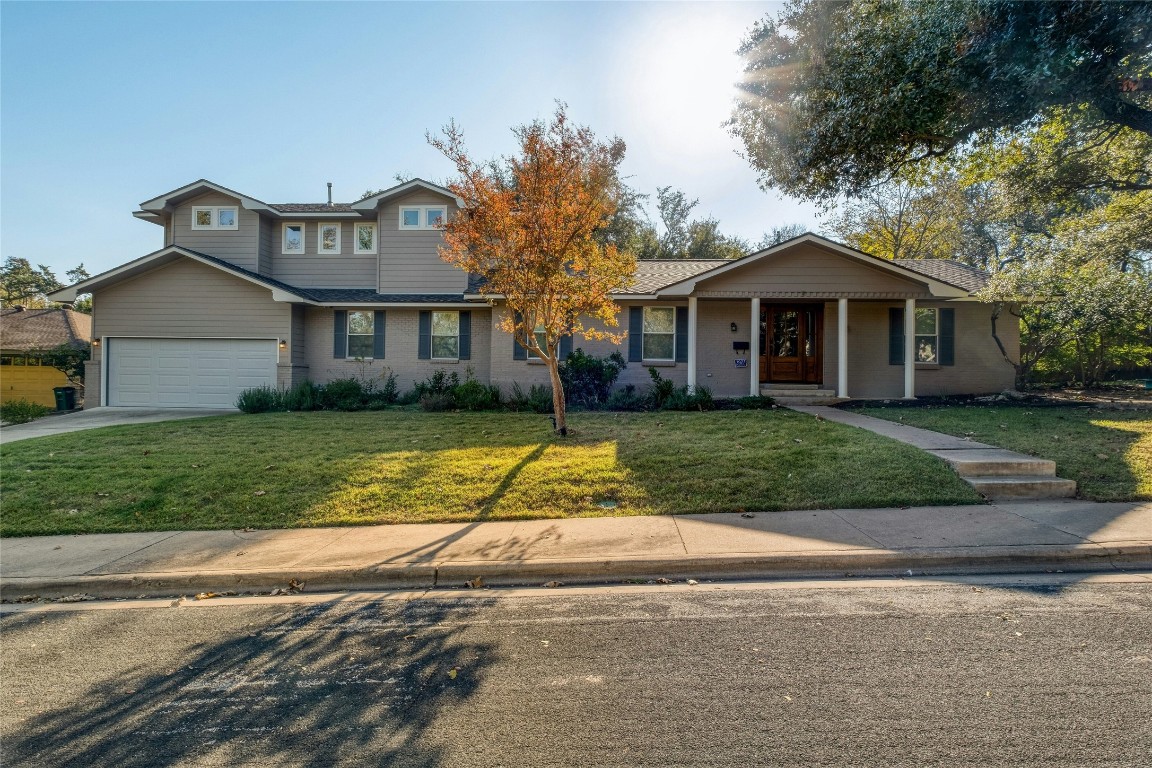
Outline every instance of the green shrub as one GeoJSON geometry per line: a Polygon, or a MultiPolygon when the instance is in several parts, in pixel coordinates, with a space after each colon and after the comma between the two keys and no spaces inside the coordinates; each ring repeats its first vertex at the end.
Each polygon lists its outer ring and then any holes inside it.
{"type": "Polygon", "coordinates": [[[637,390],[635,385],[629,384],[612,392],[605,402],[605,406],[608,410],[619,411],[642,411],[647,410],[649,403],[648,398],[637,390]]]}
{"type": "Polygon", "coordinates": [[[16,400],[10,400],[0,403],[0,420],[7,423],[14,424],[26,423],[45,416],[53,410],[51,407],[31,402],[24,398],[16,400]]]}
{"type": "Polygon", "coordinates": [[[510,411],[527,411],[537,413],[551,413],[553,409],[552,392],[550,387],[539,385],[532,385],[526,394],[518,383],[513,383],[511,395],[507,399],[505,405],[510,411]]]}
{"type": "Polygon", "coordinates": [[[450,392],[456,408],[464,410],[475,411],[489,410],[500,406],[500,391],[498,387],[481,384],[475,377],[472,370],[469,366],[466,373],[465,381],[453,387],[450,392]]]}
{"type": "Polygon", "coordinates": [[[453,410],[455,409],[455,401],[450,393],[443,392],[441,393],[431,392],[421,396],[419,401],[423,410],[430,412],[439,412],[453,410]]]}
{"type": "Polygon", "coordinates": [[[689,387],[685,385],[674,390],[663,406],[664,410],[683,411],[707,411],[715,409],[715,405],[710,389],[702,385],[697,385],[694,391],[690,391],[689,387]]]}
{"type": "Polygon", "coordinates": [[[455,371],[450,373],[441,369],[433,372],[428,379],[415,383],[413,392],[418,400],[427,395],[439,395],[448,394],[460,384],[459,377],[455,371]]]}
{"type": "Polygon", "coordinates": [[[775,404],[775,400],[771,397],[760,395],[748,396],[738,398],[733,401],[738,408],[748,410],[759,410],[772,408],[775,404]]]}
{"type": "Polygon", "coordinates": [[[648,371],[653,383],[648,393],[649,400],[652,408],[657,409],[663,409],[665,405],[675,392],[676,387],[674,382],[663,378],[655,367],[649,367],[648,371]]]}
{"type": "Polygon", "coordinates": [[[619,351],[612,352],[608,357],[600,358],[586,354],[582,349],[577,349],[570,353],[560,367],[559,372],[565,395],[566,402],[571,405],[593,409],[603,406],[609,398],[612,387],[627,364],[619,351]]]}
{"type": "Polygon", "coordinates": [[[244,413],[258,413],[283,410],[283,393],[278,389],[266,386],[243,390],[239,395],[235,406],[244,413]]]}
{"type": "Polygon", "coordinates": [[[320,388],[320,401],[324,409],[346,411],[354,411],[364,409],[368,403],[370,395],[365,390],[365,384],[358,378],[342,378],[330,381],[320,388]]]}
{"type": "Polygon", "coordinates": [[[313,411],[321,408],[321,394],[319,388],[311,382],[306,380],[286,390],[281,393],[281,409],[288,411],[313,411]]]}

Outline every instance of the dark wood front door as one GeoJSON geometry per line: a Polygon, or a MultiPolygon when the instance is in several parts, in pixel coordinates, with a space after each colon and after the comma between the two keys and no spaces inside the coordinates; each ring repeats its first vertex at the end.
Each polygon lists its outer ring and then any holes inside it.
{"type": "Polygon", "coordinates": [[[815,304],[795,305],[769,305],[761,311],[761,342],[760,381],[822,384],[823,306],[815,304]]]}

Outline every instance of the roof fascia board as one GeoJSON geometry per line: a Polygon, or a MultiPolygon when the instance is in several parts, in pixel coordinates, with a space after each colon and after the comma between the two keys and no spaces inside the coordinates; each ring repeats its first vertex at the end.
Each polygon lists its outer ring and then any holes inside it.
{"type": "Polygon", "coordinates": [[[926,285],[934,296],[956,298],[968,296],[968,291],[864,253],[811,233],[800,236],[683,280],[671,284],[657,291],[657,295],[678,296],[689,296],[695,291],[697,283],[739,268],[803,243],[807,243],[828,249],[866,265],[885,270],[916,283],[926,285]]]}
{"type": "Polygon", "coordinates": [[[352,204],[352,208],[357,211],[373,211],[383,202],[398,197],[418,188],[425,189],[448,197],[454,201],[458,207],[463,208],[465,205],[463,199],[457,196],[450,190],[422,179],[416,178],[383,191],[352,204]]]}
{"type": "Polygon", "coordinates": [[[200,189],[217,192],[238,199],[244,209],[270,214],[276,214],[275,210],[268,204],[205,179],[202,179],[139,204],[142,211],[158,213],[169,210],[171,199],[182,196],[200,189]]]}
{"type": "Polygon", "coordinates": [[[335,301],[331,302],[311,301],[311,303],[321,307],[348,307],[403,308],[430,308],[428,307],[459,309],[477,309],[477,303],[457,302],[347,302],[335,301]]]}
{"type": "Polygon", "coordinates": [[[170,257],[177,256],[188,258],[219,270],[225,273],[268,289],[273,292],[274,301],[309,303],[314,303],[310,299],[269,284],[244,274],[227,269],[216,263],[178,246],[170,246],[146,255],[128,263],[47,295],[50,300],[62,302],[74,302],[79,294],[86,293],[110,283],[117,282],[117,278],[153,263],[166,260],[170,257]]]}

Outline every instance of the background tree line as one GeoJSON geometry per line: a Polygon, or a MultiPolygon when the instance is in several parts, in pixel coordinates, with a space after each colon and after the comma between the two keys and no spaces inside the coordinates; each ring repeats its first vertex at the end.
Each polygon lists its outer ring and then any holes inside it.
{"type": "MultiPolygon", "coordinates": [[[[88,279],[90,276],[82,263],[66,272],[67,283],[62,283],[48,266],[41,264],[34,266],[25,258],[7,257],[0,269],[0,306],[9,307],[18,305],[30,308],[47,308],[59,305],[48,300],[47,295],[68,285],[88,279]]],[[[91,297],[86,294],[71,306],[76,311],[91,313],[91,297]]]]}
{"type": "Polygon", "coordinates": [[[834,234],[852,246],[884,258],[955,258],[994,274],[982,297],[997,306],[997,317],[1018,315],[1023,335],[1021,354],[1009,357],[1022,384],[1036,377],[1091,385],[1116,370],[1149,370],[1152,340],[1152,3],[1093,1],[852,0],[844,2],[797,1],[755,25],[741,47],[747,73],[730,125],[764,186],[835,208],[830,224],[834,234]]]}

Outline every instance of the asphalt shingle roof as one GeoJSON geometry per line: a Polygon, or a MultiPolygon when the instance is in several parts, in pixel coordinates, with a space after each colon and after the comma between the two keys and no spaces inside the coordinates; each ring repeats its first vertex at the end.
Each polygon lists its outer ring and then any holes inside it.
{"type": "Polygon", "coordinates": [[[662,288],[692,277],[727,263],[727,260],[687,260],[674,259],[670,260],[638,260],[636,273],[632,284],[622,292],[630,294],[650,294],[662,288]]]}
{"type": "Polygon", "coordinates": [[[48,350],[63,344],[78,346],[91,340],[92,316],[66,309],[19,309],[14,307],[0,310],[0,348],[13,351],[27,351],[48,350]]]}
{"type": "Polygon", "coordinates": [[[343,213],[355,211],[350,203],[334,203],[330,205],[326,203],[283,203],[279,204],[267,204],[272,208],[279,211],[289,213],[337,212],[343,213]]]}
{"type": "Polygon", "coordinates": [[[985,272],[958,261],[943,259],[925,259],[921,260],[901,259],[893,262],[904,268],[947,283],[971,292],[978,291],[987,285],[990,276],[985,272]]]}

